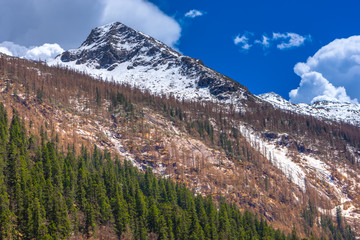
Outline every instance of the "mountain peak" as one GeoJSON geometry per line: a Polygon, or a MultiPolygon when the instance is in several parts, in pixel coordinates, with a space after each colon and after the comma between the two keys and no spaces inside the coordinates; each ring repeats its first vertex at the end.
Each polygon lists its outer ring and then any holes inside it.
{"type": "Polygon", "coordinates": [[[340,122],[345,122],[356,126],[360,126],[360,121],[358,116],[360,115],[360,104],[344,103],[339,102],[323,101],[318,101],[312,104],[308,104],[302,103],[294,104],[286,100],[276,93],[271,92],[267,93],[258,95],[259,98],[271,104],[275,107],[281,109],[294,112],[300,114],[313,116],[319,118],[332,120],[340,122]]]}
{"type": "Polygon", "coordinates": [[[177,97],[192,100],[226,101],[231,103],[239,102],[252,96],[246,88],[237,82],[205,66],[201,60],[185,56],[157,40],[147,35],[133,29],[119,22],[116,22],[93,29],[87,38],[78,49],[69,50],[60,55],[52,64],[64,65],[87,73],[93,76],[102,78],[103,80],[112,79],[117,82],[129,84],[156,94],[160,94],[173,95],[177,97]]]}
{"type": "Polygon", "coordinates": [[[288,105],[289,103],[291,106],[291,103],[278,94],[274,92],[268,92],[270,93],[266,93],[258,95],[261,99],[266,101],[269,102],[273,102],[275,103],[288,105]]]}
{"type": "Polygon", "coordinates": [[[134,31],[134,30],[119,22],[115,22],[93,29],[87,38],[83,43],[81,46],[81,47],[88,46],[97,42],[99,39],[104,38],[105,35],[111,35],[109,36],[116,35],[116,31],[122,29],[122,31],[134,31]]]}

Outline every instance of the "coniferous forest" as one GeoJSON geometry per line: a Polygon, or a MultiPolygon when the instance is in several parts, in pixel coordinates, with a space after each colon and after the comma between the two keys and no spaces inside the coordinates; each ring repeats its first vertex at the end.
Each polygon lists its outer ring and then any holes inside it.
{"type": "MultiPolygon", "coordinates": [[[[238,210],[235,205],[230,205],[227,196],[210,195],[204,198],[187,189],[184,185],[156,176],[148,169],[141,172],[130,162],[120,160],[95,146],[79,148],[80,143],[67,145],[55,136],[47,137],[48,129],[47,122],[32,122],[28,115],[8,111],[14,106],[3,98],[6,107],[0,106],[0,239],[219,239],[298,239],[295,229],[301,234],[295,226],[291,234],[287,235],[267,225],[266,221],[245,210],[238,210]],[[46,125],[39,131],[41,123],[46,125]]],[[[4,77],[6,84],[3,93],[22,106],[31,109],[30,103],[19,99],[22,85],[26,96],[34,95],[36,104],[45,107],[52,104],[65,108],[73,104],[68,100],[71,94],[81,100],[82,95],[91,99],[89,108],[93,108],[95,112],[105,114],[117,124],[130,127],[132,135],[137,125],[139,131],[145,130],[141,124],[143,116],[142,108],[151,108],[195,138],[200,139],[208,145],[222,150],[235,162],[248,163],[253,165],[253,171],[261,166],[262,156],[244,142],[238,129],[233,127],[232,121],[239,120],[249,123],[259,129],[270,129],[275,132],[287,131],[295,133],[302,132],[315,142],[319,139],[331,139],[331,145],[343,150],[338,161],[350,161],[356,168],[356,163],[343,145],[348,144],[358,146],[359,129],[350,125],[324,122],[313,118],[279,111],[266,106],[258,106],[249,102],[250,111],[237,113],[232,106],[225,112],[221,106],[210,103],[204,104],[180,101],[170,96],[155,96],[129,86],[95,80],[83,74],[66,69],[45,67],[42,63],[30,62],[19,59],[8,59],[0,58],[1,73],[4,77]],[[38,69],[46,74],[41,75],[29,69],[38,69]]],[[[325,236],[330,239],[355,239],[354,234],[343,218],[340,210],[336,217],[336,224],[330,216],[319,215],[313,198],[309,197],[309,201],[301,209],[301,225],[307,237],[316,236],[325,236]],[[319,226],[322,230],[321,234],[313,235],[312,226],[319,226]]],[[[287,203],[286,193],[279,192],[274,199],[278,198],[287,203]]],[[[264,189],[268,188],[267,178],[265,178],[264,189]]],[[[285,211],[279,212],[279,216],[286,215],[285,211]]],[[[200,168],[194,170],[197,175],[200,168]]]]}
{"type": "Polygon", "coordinates": [[[289,239],[296,239],[296,232],[288,236],[268,226],[265,221],[259,219],[248,211],[241,213],[234,205],[230,205],[223,201],[216,205],[210,197],[204,198],[193,193],[184,187],[169,180],[157,177],[149,170],[140,173],[129,161],[121,162],[117,159],[112,159],[109,153],[99,151],[95,146],[90,153],[85,147],[77,154],[70,145],[66,151],[59,149],[56,143],[48,141],[46,134],[42,134],[40,144],[36,144],[34,136],[27,132],[19,114],[14,112],[9,128],[7,115],[3,105],[0,105],[0,239],[55,239],[101,237],[105,236],[96,236],[102,228],[121,239],[289,239]]]}

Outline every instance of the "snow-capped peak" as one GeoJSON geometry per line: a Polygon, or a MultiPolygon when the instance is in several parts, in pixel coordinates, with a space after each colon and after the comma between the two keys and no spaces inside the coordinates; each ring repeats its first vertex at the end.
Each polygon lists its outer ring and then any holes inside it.
{"type": "Polygon", "coordinates": [[[115,22],[104,26],[93,29],[87,38],[78,49],[69,50],[57,57],[54,61],[49,63],[52,65],[64,65],[87,73],[95,77],[99,77],[105,80],[112,80],[122,83],[126,83],[151,92],[155,94],[171,94],[181,99],[219,101],[235,103],[239,102],[252,96],[245,87],[229,78],[205,66],[200,60],[185,56],[172,49],[159,41],[149,36],[139,32],[119,22],[115,22]]]}
{"type": "Polygon", "coordinates": [[[298,103],[300,104],[294,104],[286,100],[279,95],[272,92],[258,95],[259,98],[271,104],[277,108],[315,117],[332,120],[340,122],[345,122],[353,125],[360,126],[360,104],[344,103],[339,102],[323,101],[319,101],[312,104],[298,103]]]}
{"type": "Polygon", "coordinates": [[[260,96],[260,98],[269,102],[270,102],[270,101],[275,103],[275,102],[279,104],[292,104],[283,98],[278,94],[273,92],[268,92],[270,93],[266,93],[258,95],[259,98],[260,96]]]}

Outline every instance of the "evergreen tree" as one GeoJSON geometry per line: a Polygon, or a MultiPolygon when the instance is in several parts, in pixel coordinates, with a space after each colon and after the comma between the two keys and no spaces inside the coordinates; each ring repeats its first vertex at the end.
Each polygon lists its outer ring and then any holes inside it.
{"type": "Polygon", "coordinates": [[[204,234],[200,224],[198,218],[193,200],[191,198],[190,209],[190,213],[189,211],[190,217],[189,221],[190,221],[189,235],[189,239],[194,240],[200,240],[204,239],[204,234]]]}
{"type": "Polygon", "coordinates": [[[118,234],[120,237],[122,233],[126,231],[126,230],[129,225],[129,217],[130,217],[127,210],[125,201],[122,195],[122,191],[120,190],[120,186],[117,186],[116,189],[115,194],[111,201],[112,208],[115,221],[115,226],[118,234]]]}
{"type": "Polygon", "coordinates": [[[149,201],[148,208],[149,209],[147,219],[148,228],[150,231],[151,232],[158,232],[159,230],[159,216],[160,214],[156,203],[153,197],[149,197],[149,201]]]}
{"type": "Polygon", "coordinates": [[[225,205],[223,204],[222,203],[220,207],[219,218],[219,239],[230,239],[232,238],[231,233],[231,228],[230,223],[225,205]]]}
{"type": "Polygon", "coordinates": [[[11,223],[12,214],[9,207],[9,200],[6,187],[5,185],[4,178],[2,174],[2,169],[0,169],[0,239],[9,239],[11,234],[12,222],[11,223]]]}

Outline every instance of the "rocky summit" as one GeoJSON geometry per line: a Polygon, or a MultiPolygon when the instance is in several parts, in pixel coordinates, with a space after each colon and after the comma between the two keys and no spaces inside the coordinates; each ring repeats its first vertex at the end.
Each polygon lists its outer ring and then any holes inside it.
{"type": "Polygon", "coordinates": [[[87,38],[78,49],[69,50],[60,55],[50,64],[70,67],[87,73],[95,77],[99,77],[106,80],[129,84],[156,94],[160,94],[173,95],[179,99],[221,101],[231,103],[237,103],[252,97],[247,88],[235,81],[205,66],[201,60],[185,56],[153,38],[135,30],[119,22],[115,22],[104,26],[93,29],[87,38]]]}

